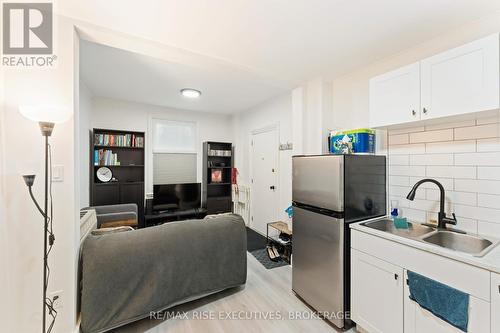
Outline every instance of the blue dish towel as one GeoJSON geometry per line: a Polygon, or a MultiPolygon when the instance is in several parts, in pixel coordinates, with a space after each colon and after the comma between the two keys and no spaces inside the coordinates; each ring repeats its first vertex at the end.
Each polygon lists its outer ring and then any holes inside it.
{"type": "Polygon", "coordinates": [[[408,270],[408,282],[410,293],[410,298],[422,307],[448,323],[461,330],[467,333],[469,302],[469,295],[463,292],[408,270]]]}

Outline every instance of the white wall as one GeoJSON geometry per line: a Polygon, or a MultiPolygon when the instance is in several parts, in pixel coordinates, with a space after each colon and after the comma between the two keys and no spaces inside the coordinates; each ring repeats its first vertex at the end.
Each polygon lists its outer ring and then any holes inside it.
{"type": "MultiPolygon", "coordinates": [[[[3,176],[5,173],[5,163],[6,159],[4,146],[5,126],[4,114],[5,114],[4,105],[5,107],[3,86],[0,90],[0,263],[1,267],[10,267],[10,252],[8,248],[8,230],[6,217],[5,196],[6,189],[3,176]]],[[[6,324],[2,328],[7,331],[12,331],[12,323],[9,318],[9,309],[8,302],[2,301],[0,304],[0,322],[6,324]]],[[[11,299],[11,294],[10,281],[12,277],[10,274],[0,274],[0,285],[4,285],[4,299],[9,300],[11,299]]],[[[4,71],[2,66],[0,66],[0,82],[4,83],[4,71]]]]}
{"type": "MultiPolygon", "coordinates": [[[[239,173],[238,183],[246,185],[250,185],[250,144],[251,132],[263,128],[273,125],[279,125],[279,137],[280,143],[292,142],[292,97],[290,92],[250,109],[235,115],[233,119],[233,123],[235,154],[235,165],[238,169],[239,173]]],[[[276,209],[276,216],[280,219],[284,219],[288,216],[283,212],[287,207],[291,205],[291,187],[292,169],[291,162],[292,150],[287,150],[283,151],[279,151],[279,163],[278,167],[279,181],[277,185],[277,189],[279,200],[276,209]]],[[[275,147],[277,152],[280,147],[275,147]]]]}
{"type": "MultiPolygon", "coordinates": [[[[4,243],[10,258],[8,265],[2,265],[4,274],[10,282],[1,288],[10,291],[1,299],[9,308],[7,322],[1,322],[1,330],[12,332],[38,332],[41,326],[42,291],[43,220],[31,200],[21,175],[28,173],[36,173],[34,193],[38,200],[43,200],[43,141],[38,124],[23,117],[19,112],[19,106],[25,104],[45,104],[61,106],[74,110],[74,47],[75,39],[72,21],[62,17],[57,17],[57,26],[55,30],[55,48],[58,58],[56,67],[52,69],[28,69],[4,68],[5,73],[1,87],[5,96],[3,114],[5,125],[2,132],[4,143],[3,168],[1,175],[5,193],[2,233],[6,239],[4,243]]],[[[54,332],[73,332],[76,326],[75,310],[76,300],[76,266],[75,253],[77,246],[75,242],[77,214],[75,191],[74,123],[70,120],[56,126],[51,140],[53,156],[53,164],[64,165],[64,182],[53,183],[53,197],[55,206],[54,221],[54,231],[56,239],[50,258],[51,271],[49,292],[61,289],[63,307],[59,312],[54,332]]]]}
{"type": "Polygon", "coordinates": [[[79,163],[80,170],[79,173],[80,184],[79,188],[80,194],[80,204],[79,208],[88,207],[89,205],[89,174],[90,152],[89,154],[90,144],[89,134],[90,128],[90,120],[92,109],[92,93],[83,81],[79,79],[79,134],[80,142],[78,152],[80,158],[79,163]]]}
{"type": "Polygon", "coordinates": [[[490,34],[500,31],[500,14],[497,12],[496,14],[468,24],[421,44],[412,47],[386,59],[381,60],[338,78],[333,81],[333,123],[336,128],[350,129],[354,128],[367,127],[369,118],[369,78],[397,68],[420,60],[424,58],[446,50],[466,43],[490,34]]]}
{"type": "MultiPolygon", "coordinates": [[[[90,120],[91,128],[100,128],[141,131],[146,132],[146,155],[145,167],[146,193],[152,193],[153,189],[152,148],[151,144],[150,121],[153,118],[183,121],[195,121],[198,125],[198,138],[199,142],[198,151],[198,166],[197,170],[199,183],[202,179],[202,143],[205,141],[217,141],[232,142],[232,128],[231,117],[229,115],[181,110],[163,107],[97,97],[92,100],[92,110],[90,120]]],[[[88,189],[88,177],[86,185],[88,189]]]]}
{"type": "Polygon", "coordinates": [[[426,222],[432,219],[436,221],[439,208],[439,192],[434,184],[424,184],[417,191],[417,196],[413,202],[405,199],[412,185],[422,178],[434,178],[442,183],[446,191],[446,210],[449,215],[455,211],[458,222],[457,228],[477,233],[500,237],[500,117],[496,117],[466,120],[394,130],[389,130],[389,166],[388,170],[389,180],[389,191],[391,200],[397,200],[404,216],[420,222],[426,222]]]}

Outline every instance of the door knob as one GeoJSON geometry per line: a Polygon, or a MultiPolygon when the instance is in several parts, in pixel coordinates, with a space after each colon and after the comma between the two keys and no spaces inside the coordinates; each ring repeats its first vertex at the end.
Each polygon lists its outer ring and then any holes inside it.
{"type": "Polygon", "coordinates": [[[427,114],[428,111],[427,108],[424,107],[423,109],[423,113],[426,114],[427,114]]]}
{"type": "Polygon", "coordinates": [[[411,112],[414,117],[416,115],[416,111],[414,110],[411,111],[411,112]]]}
{"type": "Polygon", "coordinates": [[[272,190],[275,190],[275,186],[270,186],[271,191],[272,190]]]}

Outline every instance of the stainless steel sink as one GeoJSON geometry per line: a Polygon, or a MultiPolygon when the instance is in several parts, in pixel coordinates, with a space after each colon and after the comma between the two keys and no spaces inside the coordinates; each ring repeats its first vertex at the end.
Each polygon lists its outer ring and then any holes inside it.
{"type": "Polygon", "coordinates": [[[436,227],[415,223],[408,222],[409,226],[408,229],[400,229],[396,228],[392,219],[386,218],[362,223],[361,225],[402,237],[442,247],[451,250],[466,253],[477,257],[481,257],[499,244],[500,240],[489,239],[476,235],[468,234],[462,231],[450,229],[450,230],[437,229],[436,227]]]}
{"type": "Polygon", "coordinates": [[[467,234],[461,234],[453,232],[440,230],[440,231],[430,234],[422,238],[422,241],[442,247],[449,249],[466,253],[476,256],[482,256],[496,245],[498,242],[489,240],[484,238],[467,234]]]}
{"type": "Polygon", "coordinates": [[[397,235],[408,238],[417,238],[421,236],[429,233],[435,230],[435,228],[416,223],[412,223],[408,222],[408,229],[400,229],[395,227],[393,220],[389,219],[382,219],[374,221],[362,223],[362,225],[375,229],[397,235]]]}

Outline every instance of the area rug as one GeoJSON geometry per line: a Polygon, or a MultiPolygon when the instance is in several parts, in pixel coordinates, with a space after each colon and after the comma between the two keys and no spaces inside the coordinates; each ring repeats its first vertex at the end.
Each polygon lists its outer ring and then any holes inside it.
{"type": "Polygon", "coordinates": [[[267,244],[266,237],[263,236],[257,232],[248,227],[246,228],[247,236],[247,252],[251,252],[258,249],[265,249],[267,244]]]}
{"type": "Polygon", "coordinates": [[[262,249],[258,249],[250,252],[266,269],[271,269],[288,265],[284,260],[280,259],[279,261],[275,262],[269,259],[266,248],[262,249]]]}

